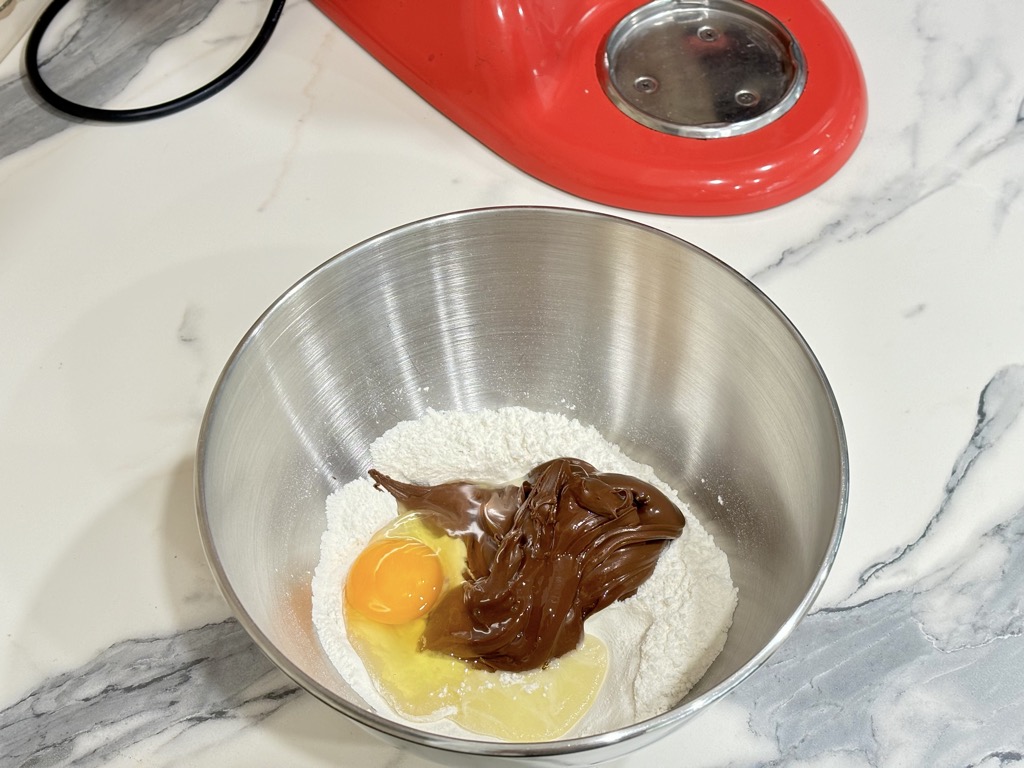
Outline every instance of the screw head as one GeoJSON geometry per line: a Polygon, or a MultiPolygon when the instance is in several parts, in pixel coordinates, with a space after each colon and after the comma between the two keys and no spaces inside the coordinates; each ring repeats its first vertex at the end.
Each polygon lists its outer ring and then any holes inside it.
{"type": "Polygon", "coordinates": [[[696,34],[699,39],[705,42],[713,42],[719,39],[720,35],[719,31],[714,27],[705,25],[699,28],[696,34]]]}
{"type": "Polygon", "coordinates": [[[760,100],[760,95],[754,91],[743,89],[735,92],[735,100],[740,106],[749,107],[755,106],[760,100]]]}
{"type": "Polygon", "coordinates": [[[656,78],[649,76],[640,76],[635,79],[632,86],[638,91],[645,94],[652,94],[657,91],[659,87],[659,83],[656,78]]]}

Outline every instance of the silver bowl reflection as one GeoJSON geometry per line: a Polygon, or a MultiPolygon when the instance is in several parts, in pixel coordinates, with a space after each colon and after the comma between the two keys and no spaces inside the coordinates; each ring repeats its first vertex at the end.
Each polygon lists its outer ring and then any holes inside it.
{"type": "Polygon", "coordinates": [[[235,614],[263,651],[302,687],[366,728],[442,762],[479,765],[481,757],[515,764],[590,765],[626,754],[662,737],[742,682],[786,639],[817,596],[838,548],[847,503],[848,463],[842,422],[828,382],[806,343],[779,309],[739,273],[685,242],[649,227],[601,214],[546,208],[497,208],[455,213],[403,226],[355,246],[308,274],[271,306],[240,342],[215,387],[201,430],[197,458],[196,495],[201,532],[211,566],[235,614]],[[327,660],[310,622],[310,576],[318,561],[326,497],[337,487],[367,471],[369,443],[397,422],[420,417],[427,408],[469,410],[513,405],[566,414],[594,426],[634,458],[649,464],[695,508],[728,557],[740,599],[725,649],[697,686],[672,709],[650,720],[596,736],[543,743],[515,744],[452,739],[400,725],[368,709],[327,660]]]}

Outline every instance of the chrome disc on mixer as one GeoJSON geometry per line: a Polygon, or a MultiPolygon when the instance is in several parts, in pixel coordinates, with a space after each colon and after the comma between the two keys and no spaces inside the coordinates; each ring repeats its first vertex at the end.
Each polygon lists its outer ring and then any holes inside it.
{"type": "Polygon", "coordinates": [[[797,42],[776,18],[742,0],[653,0],[626,16],[612,29],[605,46],[601,75],[606,94],[621,111],[644,126],[673,135],[708,139],[743,135],[777,120],[795,104],[803,90],[807,75],[805,62],[797,42]]]}

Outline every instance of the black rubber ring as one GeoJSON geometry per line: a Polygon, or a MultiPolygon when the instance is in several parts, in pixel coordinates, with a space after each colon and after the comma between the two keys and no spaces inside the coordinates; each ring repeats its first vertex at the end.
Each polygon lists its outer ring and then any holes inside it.
{"type": "Polygon", "coordinates": [[[26,43],[25,63],[28,79],[41,98],[54,108],[68,115],[85,120],[120,123],[147,120],[175,113],[202,101],[217,93],[232,82],[254,62],[270,38],[284,7],[285,0],[273,0],[267,17],[253,41],[234,64],[213,80],[188,94],[156,105],[129,109],[107,109],[78,104],[59,95],[46,84],[40,72],[39,49],[43,36],[51,23],[70,0],[54,0],[42,13],[32,30],[26,43]]]}

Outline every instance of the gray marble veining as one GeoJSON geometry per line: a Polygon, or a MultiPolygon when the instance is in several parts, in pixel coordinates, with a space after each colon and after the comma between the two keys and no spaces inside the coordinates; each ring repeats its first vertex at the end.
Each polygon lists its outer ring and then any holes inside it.
{"type": "Polygon", "coordinates": [[[0,712],[0,766],[101,766],[129,746],[157,736],[186,730],[212,720],[234,719],[252,724],[270,715],[299,691],[262,653],[235,620],[227,620],[164,637],[140,638],[118,642],[79,668],[47,679],[25,697],[0,712]]]}
{"type": "Polygon", "coordinates": [[[932,544],[937,529],[980,514],[966,498],[965,480],[974,468],[992,459],[990,452],[1012,433],[1024,433],[1024,365],[1012,365],[997,372],[981,393],[975,429],[952,469],[938,508],[919,538],[899,550],[895,556],[864,571],[859,588],[839,606],[822,607],[809,615],[779,652],[735,693],[734,699],[749,711],[751,731],[776,743],[778,755],[770,764],[782,765],[802,760],[844,760],[858,765],[995,766],[1024,761],[1023,685],[1009,670],[1024,671],[1024,476],[1013,454],[1005,470],[1016,471],[1020,505],[988,511],[997,518],[976,539],[964,541],[960,554],[921,576],[912,586],[865,598],[862,594],[875,577],[932,544]]]}
{"type": "Polygon", "coordinates": [[[1012,365],[1000,370],[986,385],[979,400],[976,426],[970,439],[958,457],[943,490],[942,498],[937,509],[919,538],[903,547],[891,558],[869,566],[859,578],[861,588],[878,573],[904,559],[918,547],[929,540],[929,533],[942,522],[952,507],[958,489],[976,463],[984,458],[986,451],[992,449],[1016,423],[1024,410],[1024,365],[1012,365]]]}
{"type": "MultiPolygon", "coordinates": [[[[750,275],[757,283],[770,278],[783,266],[794,266],[819,252],[825,244],[860,240],[957,183],[994,158],[1003,157],[1005,169],[1016,168],[1012,156],[1024,139],[1024,96],[1018,83],[1019,51],[1003,47],[996,31],[1003,25],[1016,26],[1015,6],[992,0],[983,0],[970,6],[971,23],[949,3],[919,1],[905,4],[906,21],[891,19],[901,29],[901,56],[888,61],[889,66],[906,66],[906,71],[877,71],[873,82],[868,72],[870,96],[868,133],[885,138],[871,149],[860,148],[853,165],[863,164],[864,184],[844,204],[841,211],[818,229],[787,248],[750,275]],[[903,109],[915,118],[905,125],[879,124],[874,112],[885,88],[901,98],[903,109]]],[[[993,228],[997,232],[1022,189],[1017,173],[1009,172],[1003,185],[993,228]]],[[[884,20],[889,10],[880,4],[867,11],[884,20]]]]}
{"type": "MultiPolygon", "coordinates": [[[[142,0],[84,0],[81,12],[71,23],[64,22],[62,13],[49,31],[57,38],[52,46],[41,51],[41,73],[52,89],[68,99],[93,106],[100,106],[119,93],[142,69],[153,52],[168,41],[193,29],[205,20],[216,5],[218,0],[189,0],[175,3],[149,2],[142,0]]],[[[61,131],[76,121],[46,106],[23,75],[0,82],[0,158],[12,154],[61,131]]]]}

